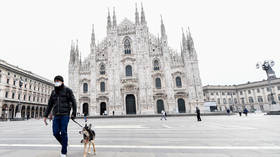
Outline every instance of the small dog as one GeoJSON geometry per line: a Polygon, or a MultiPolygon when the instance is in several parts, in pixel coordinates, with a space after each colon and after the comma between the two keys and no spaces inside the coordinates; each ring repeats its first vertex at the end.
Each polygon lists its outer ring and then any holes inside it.
{"type": "Polygon", "coordinates": [[[81,134],[83,134],[83,140],[82,138],[81,143],[84,143],[84,151],[83,155],[84,153],[83,157],[87,157],[88,156],[86,155],[91,153],[90,150],[90,146],[92,145],[93,147],[94,155],[96,155],[95,142],[94,144],[95,134],[94,130],[91,129],[91,125],[90,123],[88,127],[86,123],[85,125],[82,130],[83,131],[78,132],[81,134]],[[87,144],[88,146],[88,150],[86,150],[87,148],[87,144]]]}

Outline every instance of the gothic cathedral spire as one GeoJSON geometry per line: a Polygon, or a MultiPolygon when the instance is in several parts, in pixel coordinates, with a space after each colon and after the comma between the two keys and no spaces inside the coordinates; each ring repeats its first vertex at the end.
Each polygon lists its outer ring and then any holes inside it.
{"type": "Polygon", "coordinates": [[[76,46],[75,50],[76,54],[80,55],[79,54],[78,42],[78,38],[76,41],[76,46]]]}
{"type": "Polygon", "coordinates": [[[92,28],[91,41],[91,47],[95,47],[95,35],[94,28],[94,24],[92,24],[92,28]]]}
{"type": "Polygon", "coordinates": [[[187,35],[187,46],[190,53],[193,51],[194,47],[193,39],[192,38],[189,27],[188,26],[187,35]]]}
{"type": "Polygon", "coordinates": [[[141,4],[141,24],[143,25],[147,24],[146,23],[145,15],[142,3],[141,4]]]}
{"type": "Polygon", "coordinates": [[[111,29],[111,21],[110,12],[108,8],[107,24],[107,31],[111,29]]]}
{"type": "Polygon", "coordinates": [[[196,51],[194,47],[194,44],[191,34],[189,27],[188,26],[187,37],[187,47],[189,54],[193,59],[197,59],[197,56],[196,51]]]}
{"type": "Polygon", "coordinates": [[[167,46],[167,37],[164,23],[163,22],[162,15],[161,18],[161,40],[163,45],[166,46],[167,46]]]}
{"type": "Polygon", "coordinates": [[[136,6],[135,15],[135,24],[138,25],[139,25],[139,14],[137,8],[137,3],[134,5],[136,6]]]}
{"type": "Polygon", "coordinates": [[[113,27],[116,28],[117,26],[117,22],[115,12],[115,6],[113,9],[113,27]]]}
{"type": "Polygon", "coordinates": [[[184,32],[183,27],[182,29],[182,45],[183,51],[185,51],[187,47],[187,42],[184,32]]]}
{"type": "Polygon", "coordinates": [[[73,64],[75,61],[75,47],[72,39],[71,43],[70,56],[70,64],[73,64]]]}
{"type": "Polygon", "coordinates": [[[166,37],[166,33],[165,28],[162,17],[162,14],[161,16],[161,38],[162,38],[166,37]]]}

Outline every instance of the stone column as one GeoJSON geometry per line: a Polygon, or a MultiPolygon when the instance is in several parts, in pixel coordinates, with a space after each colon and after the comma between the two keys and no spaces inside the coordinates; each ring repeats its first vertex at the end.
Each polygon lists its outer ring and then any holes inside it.
{"type": "Polygon", "coordinates": [[[39,118],[41,118],[42,112],[42,107],[40,107],[38,111],[39,113],[39,118]]]}
{"type": "Polygon", "coordinates": [[[10,110],[9,112],[10,106],[8,103],[7,106],[5,113],[6,111],[6,118],[11,118],[9,117],[10,115],[10,110]]]}
{"type": "Polygon", "coordinates": [[[18,110],[19,112],[17,118],[22,118],[22,114],[21,116],[22,110],[22,105],[23,104],[19,105],[18,110]]]}
{"type": "Polygon", "coordinates": [[[30,120],[32,117],[32,106],[30,106],[29,115],[30,120]]]}
{"type": "Polygon", "coordinates": [[[36,108],[38,108],[37,112],[35,109],[35,116],[37,113],[37,117],[36,118],[40,117],[39,116],[39,107],[36,108]]]}
{"type": "Polygon", "coordinates": [[[16,118],[16,105],[14,105],[13,112],[13,118],[16,118]]]}
{"type": "Polygon", "coordinates": [[[25,106],[25,111],[24,118],[27,118],[27,106],[25,106]]]}

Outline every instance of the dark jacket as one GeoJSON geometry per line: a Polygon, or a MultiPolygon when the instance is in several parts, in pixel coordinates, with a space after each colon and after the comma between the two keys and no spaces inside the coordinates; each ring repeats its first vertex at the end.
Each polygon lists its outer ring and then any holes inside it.
{"type": "Polygon", "coordinates": [[[52,92],[48,102],[48,106],[44,114],[44,117],[48,117],[49,113],[50,115],[51,110],[53,110],[52,113],[54,116],[65,115],[70,115],[71,108],[72,106],[72,116],[76,117],[76,113],[77,107],[75,98],[71,89],[67,87],[66,87],[62,84],[63,85],[59,87],[55,87],[55,88],[52,92]]]}
{"type": "Polygon", "coordinates": [[[199,116],[200,114],[200,109],[196,109],[196,112],[199,116]]]}

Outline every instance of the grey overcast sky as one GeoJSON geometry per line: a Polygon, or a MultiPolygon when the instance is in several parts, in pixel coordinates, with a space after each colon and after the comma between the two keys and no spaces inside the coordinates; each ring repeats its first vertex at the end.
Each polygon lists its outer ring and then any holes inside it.
{"type": "Polygon", "coordinates": [[[274,69],[277,75],[280,75],[280,5],[280,1],[274,0],[156,0],[50,0],[0,0],[0,41],[1,45],[0,54],[0,58],[8,62],[52,80],[55,75],[59,74],[63,75],[68,83],[68,65],[70,54],[70,48],[71,40],[79,39],[79,46],[82,52],[83,58],[89,54],[89,47],[92,23],[95,25],[96,40],[101,41],[106,35],[106,20],[108,7],[111,11],[115,6],[118,24],[126,17],[134,22],[135,3],[138,3],[138,9],[142,1],[144,8],[146,18],[150,32],[156,35],[160,33],[160,16],[162,14],[168,36],[168,41],[171,47],[180,53],[180,43],[182,36],[181,27],[185,29],[189,26],[193,36],[198,55],[200,71],[203,85],[212,84],[234,84],[245,83],[248,81],[258,81],[266,78],[264,71],[255,69],[256,62],[271,59],[276,62],[274,69]]]}

